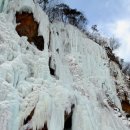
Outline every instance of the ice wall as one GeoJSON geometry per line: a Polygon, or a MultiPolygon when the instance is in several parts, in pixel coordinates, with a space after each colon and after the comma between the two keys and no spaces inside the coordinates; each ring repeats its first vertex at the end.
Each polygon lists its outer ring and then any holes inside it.
{"type": "MultiPolygon", "coordinates": [[[[52,63],[56,65],[56,75],[61,79],[64,84],[69,83],[69,85],[75,87],[75,89],[77,89],[82,86],[83,90],[87,93],[87,86],[88,82],[91,82],[94,86],[103,90],[104,92],[109,94],[115,104],[120,107],[120,104],[118,99],[116,95],[116,90],[115,85],[110,73],[110,67],[109,60],[106,53],[105,49],[100,46],[89,39],[82,33],[76,28],[70,25],[65,25],[62,23],[55,23],[51,25],[51,40],[50,49],[52,52],[52,56],[54,63],[52,63]],[[65,70],[64,72],[61,70],[65,70]],[[81,85],[77,85],[80,84],[81,82],[81,85]],[[67,79],[65,78],[68,77],[67,79]]],[[[119,82],[123,83],[123,79],[119,82]]],[[[117,70],[120,67],[116,66],[117,70]]],[[[121,78],[121,73],[120,76],[121,78]]]]}
{"type": "Polygon", "coordinates": [[[0,13],[3,12],[5,12],[7,8],[9,1],[10,0],[1,0],[0,3],[0,13]]]}
{"type": "Polygon", "coordinates": [[[89,39],[76,28],[70,25],[65,25],[62,23],[57,22],[50,24],[47,16],[38,6],[34,4],[32,0],[12,0],[8,5],[7,13],[0,13],[0,130],[29,130],[27,129],[38,130],[44,128],[44,124],[46,124],[49,130],[63,130],[65,122],[64,116],[66,112],[69,115],[73,110],[72,121],[72,130],[128,130],[130,123],[124,116],[121,108],[120,101],[117,95],[116,89],[121,87],[124,83],[121,71],[115,63],[109,62],[105,49],[89,39]],[[44,51],[39,51],[35,46],[28,43],[26,37],[19,37],[15,29],[16,24],[15,21],[15,15],[16,11],[23,11],[32,12],[37,22],[39,22],[39,35],[43,35],[45,47],[44,51]],[[55,71],[54,75],[50,75],[50,67],[55,71]],[[112,75],[118,71],[116,80],[112,75]],[[115,79],[118,84],[118,86],[115,85],[115,79]]]}
{"type": "Polygon", "coordinates": [[[56,22],[51,25],[51,40],[49,49],[51,50],[51,54],[52,60],[51,65],[56,67],[56,76],[61,80],[65,87],[73,89],[78,94],[86,97],[86,103],[80,103],[81,99],[77,101],[77,108],[75,109],[80,109],[80,115],[76,114],[79,112],[74,112],[74,123],[73,130],[76,130],[76,127],[79,126],[77,129],[90,129],[94,130],[98,129],[100,130],[109,129],[107,130],[119,129],[119,125],[111,112],[113,108],[105,107],[106,101],[109,103],[113,103],[115,107],[119,108],[121,110],[121,106],[119,98],[117,96],[117,88],[121,89],[122,85],[125,89],[125,84],[123,75],[117,64],[111,61],[107,56],[105,49],[89,39],[82,33],[76,28],[70,25],[66,25],[62,23],[56,22]],[[115,80],[113,73],[118,73],[115,80]],[[118,86],[115,85],[115,82],[118,82],[118,86]],[[83,125],[84,121],[88,122],[83,125]],[[82,104],[83,105],[82,112],[81,110],[82,104]],[[87,115],[84,118],[84,113],[87,115]],[[79,121],[79,118],[84,119],[79,121]],[[93,125],[97,123],[99,125],[93,125]],[[82,126],[79,125],[82,124],[82,126]]]}

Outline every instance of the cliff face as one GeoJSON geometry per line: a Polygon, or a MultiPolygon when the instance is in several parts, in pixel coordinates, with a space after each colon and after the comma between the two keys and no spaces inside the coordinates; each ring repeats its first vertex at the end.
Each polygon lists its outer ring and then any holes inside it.
{"type": "Polygon", "coordinates": [[[38,34],[38,23],[35,21],[34,20],[33,15],[34,14],[25,12],[19,13],[17,11],[16,16],[16,23],[19,23],[16,28],[16,30],[20,36],[27,36],[28,37],[28,41],[31,42],[33,41],[34,37],[36,37],[38,34]]]}
{"type": "Polygon", "coordinates": [[[35,20],[32,13],[25,12],[19,13],[17,11],[16,16],[16,23],[18,23],[17,27],[16,25],[16,30],[20,36],[27,36],[28,40],[30,43],[32,42],[36,45],[39,50],[43,50],[44,48],[44,40],[42,36],[38,36],[38,29],[39,25],[38,24],[35,20]]]}
{"type": "Polygon", "coordinates": [[[13,0],[14,4],[8,3],[8,14],[2,13],[0,15],[0,89],[0,130],[69,130],[128,130],[130,123],[122,110],[121,101],[123,98],[124,91],[129,91],[125,83],[123,74],[117,64],[109,59],[105,49],[88,38],[76,28],[70,25],[66,25],[62,23],[57,22],[50,24],[47,17],[38,6],[34,4],[32,0],[19,0],[21,4],[17,1],[13,0]],[[40,51],[37,45],[39,41],[37,37],[41,37],[40,44],[44,45],[44,50],[40,51]],[[33,40],[35,36],[37,40],[33,40]],[[34,42],[34,45],[29,43],[34,42]],[[29,26],[34,25],[33,28],[29,26]],[[17,6],[13,5],[17,3],[17,6]],[[9,17],[11,21],[8,20],[9,17]]]}

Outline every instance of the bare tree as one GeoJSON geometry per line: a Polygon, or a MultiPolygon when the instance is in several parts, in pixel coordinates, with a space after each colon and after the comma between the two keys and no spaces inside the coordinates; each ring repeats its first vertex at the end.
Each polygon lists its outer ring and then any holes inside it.
{"type": "Polygon", "coordinates": [[[69,7],[69,6],[64,3],[61,3],[61,0],[37,0],[37,2],[47,14],[49,18],[50,22],[52,22],[56,20],[61,21],[65,23],[67,23],[71,24],[75,26],[81,30],[84,30],[87,24],[87,19],[84,14],[76,9],[73,9],[69,7]]]}
{"type": "Polygon", "coordinates": [[[112,39],[111,37],[109,41],[110,47],[113,51],[114,50],[119,48],[120,46],[120,44],[118,40],[113,37],[112,39]]]}
{"type": "Polygon", "coordinates": [[[35,0],[36,2],[37,3],[41,6],[43,10],[47,13],[50,11],[51,11],[52,7],[53,8],[60,3],[62,3],[60,1],[62,0],[35,0]]]}
{"type": "Polygon", "coordinates": [[[92,28],[93,33],[96,32],[98,32],[97,25],[92,25],[91,30],[92,28]]]}
{"type": "Polygon", "coordinates": [[[130,63],[129,62],[125,63],[127,62],[124,62],[123,67],[123,69],[122,69],[125,75],[126,74],[130,76],[130,63]]]}

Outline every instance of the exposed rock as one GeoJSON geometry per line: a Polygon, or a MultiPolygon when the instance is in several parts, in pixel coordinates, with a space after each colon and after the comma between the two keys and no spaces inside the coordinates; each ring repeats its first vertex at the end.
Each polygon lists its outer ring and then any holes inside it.
{"type": "Polygon", "coordinates": [[[44,124],[44,128],[40,129],[43,130],[48,130],[47,125],[48,124],[44,124]]]}
{"type": "Polygon", "coordinates": [[[55,69],[51,67],[51,62],[52,58],[50,56],[49,61],[49,66],[50,74],[54,76],[55,76],[56,67],[55,69]]]}
{"type": "Polygon", "coordinates": [[[16,15],[16,23],[20,23],[16,26],[16,30],[20,36],[27,36],[28,38],[28,40],[31,44],[31,42],[35,42],[34,43],[37,47],[39,50],[43,50],[44,48],[44,40],[42,36],[38,36],[38,29],[39,25],[38,24],[35,20],[32,13],[23,12],[21,13],[17,12],[16,15]]]}
{"type": "Polygon", "coordinates": [[[130,114],[130,105],[128,101],[126,100],[127,101],[122,101],[122,108],[126,113],[130,114]]]}
{"type": "Polygon", "coordinates": [[[72,116],[73,112],[72,112],[69,114],[66,113],[65,115],[65,119],[64,130],[67,130],[72,128],[72,116]]]}
{"type": "Polygon", "coordinates": [[[24,125],[28,123],[32,118],[34,114],[35,109],[33,109],[30,114],[31,115],[27,115],[29,116],[24,120],[24,125]]]}
{"type": "Polygon", "coordinates": [[[105,47],[105,49],[107,53],[107,55],[110,59],[111,60],[115,62],[117,65],[118,63],[119,68],[122,69],[121,64],[119,62],[118,57],[116,57],[110,48],[111,47],[105,47]]]}
{"type": "Polygon", "coordinates": [[[125,99],[121,102],[122,108],[126,113],[130,114],[130,106],[129,101],[126,94],[124,95],[125,97],[125,99]]]}
{"type": "Polygon", "coordinates": [[[42,36],[35,36],[33,39],[34,44],[36,45],[39,50],[43,50],[44,48],[44,40],[42,36]]]}
{"type": "Polygon", "coordinates": [[[28,37],[28,41],[31,42],[33,41],[34,37],[36,37],[38,34],[38,24],[35,20],[34,22],[33,14],[31,13],[22,12],[22,13],[17,12],[16,15],[16,23],[21,23],[17,25],[16,29],[19,35],[22,36],[27,36],[28,37]]]}
{"type": "Polygon", "coordinates": [[[64,130],[67,130],[72,129],[72,120],[73,110],[75,107],[74,103],[71,107],[71,112],[69,114],[65,112],[65,118],[64,116],[65,119],[64,130]]]}

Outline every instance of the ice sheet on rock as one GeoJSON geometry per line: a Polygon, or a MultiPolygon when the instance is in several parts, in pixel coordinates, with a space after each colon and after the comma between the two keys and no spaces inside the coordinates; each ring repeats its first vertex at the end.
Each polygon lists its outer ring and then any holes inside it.
{"type": "Polygon", "coordinates": [[[65,81],[67,76],[61,74],[62,70],[67,68],[71,71],[69,72],[74,71],[70,74],[73,75],[68,78],[74,80],[70,82],[72,82],[78,84],[82,83],[83,84],[84,84],[83,88],[87,87],[87,85],[85,85],[87,81],[91,81],[93,83],[98,87],[103,87],[104,91],[109,92],[110,95],[114,101],[119,100],[115,98],[117,97],[113,97],[113,95],[116,95],[116,89],[114,86],[113,88],[114,84],[112,77],[111,79],[110,71],[108,67],[108,65],[109,65],[107,56],[105,50],[97,44],[90,40],[83,34],[75,28],[69,25],[66,25],[66,26],[62,23],[54,23],[51,28],[52,32],[51,36],[53,40],[51,41],[52,55],[54,57],[56,66],[57,66],[56,75],[60,75],[58,76],[65,81]],[[69,54],[72,59],[67,61],[67,63],[65,57],[69,54]],[[66,50],[66,43],[68,47],[69,46],[68,50],[66,50]],[[59,49],[59,54],[57,53],[56,49],[59,49]],[[82,77],[81,75],[80,73],[82,73],[82,77]],[[78,80],[82,79],[82,81],[78,80]],[[71,63],[68,62],[73,62],[71,63]]]}
{"type": "MultiPolygon", "coordinates": [[[[50,48],[52,52],[51,54],[54,60],[51,62],[55,61],[56,68],[56,74],[59,78],[61,80],[64,82],[69,79],[68,86],[75,91],[79,91],[77,92],[84,97],[85,96],[90,104],[87,106],[85,110],[83,115],[85,115],[82,121],[81,119],[81,122],[83,123],[79,123],[79,116],[82,115],[82,112],[74,112],[74,121],[75,119],[76,121],[76,114],[78,119],[77,123],[73,122],[74,125],[73,128],[74,130],[79,129],[91,129],[95,130],[96,129],[98,130],[102,129],[102,130],[106,129],[110,130],[114,128],[115,126],[114,130],[119,129],[119,122],[117,125],[116,123],[118,119],[114,119],[113,123],[112,121],[111,123],[111,118],[114,114],[110,112],[111,114],[110,118],[108,120],[108,125],[104,123],[105,124],[100,124],[100,120],[104,121],[105,119],[101,116],[102,114],[101,109],[106,117],[109,112],[109,111],[106,111],[106,107],[108,110],[110,107],[108,104],[106,105],[105,99],[110,99],[121,110],[121,105],[118,97],[117,96],[116,91],[115,80],[113,80],[113,76],[111,75],[109,66],[110,66],[108,57],[107,56],[105,51],[102,47],[90,40],[83,34],[74,27],[57,22],[51,25],[51,37],[51,41],[50,48]],[[96,123],[93,123],[95,120],[98,125],[95,129],[95,124],[96,123]],[[86,125],[82,122],[85,121],[89,123],[86,125]],[[89,113],[92,116],[88,117],[89,113]],[[98,114],[95,113],[99,110],[98,114]],[[63,71],[61,70],[65,70],[65,74],[63,71]],[[97,110],[93,109],[92,108],[97,108],[95,109],[97,110]],[[100,106],[101,108],[98,107],[100,106]]],[[[123,85],[123,79],[121,82],[119,77],[118,79],[120,82],[120,86],[123,85]]],[[[116,70],[120,71],[118,66],[116,66],[116,70]]],[[[120,77],[123,75],[119,75],[120,77]]],[[[77,109],[77,105],[76,108],[74,109],[77,109]]],[[[81,105],[80,106],[82,109],[81,105]]]]}
{"type": "Polygon", "coordinates": [[[64,116],[66,111],[67,115],[73,111],[71,109],[74,105],[72,119],[72,130],[123,130],[128,130],[128,121],[124,121],[115,115],[113,110],[107,102],[108,98],[117,106],[121,109],[121,105],[116,93],[116,87],[120,89],[124,82],[121,71],[118,66],[113,63],[109,64],[109,60],[105,51],[104,48],[89,39],[75,27],[58,22],[50,24],[47,16],[38,6],[33,3],[33,0],[14,0],[10,1],[5,1],[4,6],[1,1],[0,6],[3,12],[3,7],[7,10],[8,14],[2,13],[0,15],[0,83],[0,130],[22,130],[33,129],[34,130],[43,128],[46,123],[49,130],[63,130],[64,126],[64,116]],[[40,51],[34,46],[27,42],[27,37],[19,37],[15,29],[15,15],[16,11],[28,11],[33,13],[35,19],[39,24],[39,35],[43,35],[45,47],[44,51],[40,51]],[[49,69],[49,59],[51,56],[51,68],[55,67],[56,77],[51,77],[49,69]],[[119,85],[115,87],[115,80],[112,74],[118,71],[116,81],[119,85]],[[29,115],[31,119],[27,119],[29,115]]]}

